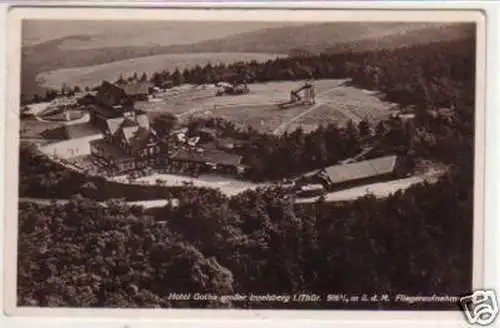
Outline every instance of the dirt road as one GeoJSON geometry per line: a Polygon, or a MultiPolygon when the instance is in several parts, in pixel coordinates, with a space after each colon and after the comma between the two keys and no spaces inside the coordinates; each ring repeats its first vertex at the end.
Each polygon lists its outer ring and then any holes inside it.
{"type": "MultiPolygon", "coordinates": [[[[136,201],[132,201],[126,202],[126,205],[131,206],[142,206],[147,209],[148,208],[153,208],[166,206],[170,202],[175,206],[179,204],[177,199],[170,200],[164,199],[155,199],[157,200],[136,201]]],[[[71,200],[67,199],[46,199],[36,198],[23,197],[19,198],[19,203],[34,203],[39,205],[46,206],[50,205],[54,202],[59,205],[65,205],[71,200]]],[[[106,202],[99,202],[99,205],[106,206],[106,202]]]]}
{"type": "MultiPolygon", "coordinates": [[[[330,202],[347,201],[356,199],[370,194],[378,198],[385,198],[400,190],[405,190],[414,185],[426,181],[430,183],[436,182],[441,175],[445,173],[445,170],[438,170],[432,169],[425,173],[411,177],[366,185],[361,186],[329,193],[325,195],[325,201],[330,202]]],[[[295,203],[309,203],[316,202],[320,197],[313,197],[311,198],[305,198],[297,199],[295,203]]]]}
{"type": "Polygon", "coordinates": [[[233,179],[226,177],[214,175],[202,175],[196,178],[171,174],[155,174],[150,176],[137,179],[134,183],[150,185],[156,185],[156,181],[159,180],[163,181],[163,186],[182,186],[189,184],[195,187],[216,189],[218,190],[227,196],[233,196],[250,189],[255,189],[261,187],[269,186],[271,184],[265,183],[255,183],[233,179]]]}
{"type": "MultiPolygon", "coordinates": [[[[426,172],[419,175],[406,178],[366,185],[329,193],[325,195],[325,202],[350,201],[368,195],[372,195],[378,198],[384,198],[400,190],[405,190],[414,185],[426,181],[430,183],[436,182],[440,176],[447,171],[444,169],[431,169],[426,172]]],[[[166,174],[162,174],[149,177],[142,178],[141,181],[151,184],[158,179],[164,180],[164,186],[180,186],[187,182],[191,183],[194,187],[201,187],[217,189],[229,197],[234,196],[247,190],[272,185],[267,183],[256,184],[213,176],[208,176],[197,178],[190,178],[166,174]]],[[[176,199],[171,200],[163,199],[154,199],[156,200],[136,201],[125,202],[130,206],[136,205],[150,208],[162,207],[170,202],[176,207],[179,201],[176,199]]],[[[19,202],[29,202],[38,204],[44,206],[49,206],[54,200],[58,205],[63,205],[69,202],[69,199],[50,199],[28,198],[19,198],[19,202]]],[[[295,199],[295,203],[312,203],[317,201],[319,197],[295,199]]],[[[106,202],[100,202],[99,204],[106,206],[106,202]]]]}

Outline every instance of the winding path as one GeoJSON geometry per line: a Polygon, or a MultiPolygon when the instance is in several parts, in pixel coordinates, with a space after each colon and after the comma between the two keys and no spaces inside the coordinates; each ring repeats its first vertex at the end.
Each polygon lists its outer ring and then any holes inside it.
{"type": "MultiPolygon", "coordinates": [[[[145,208],[152,208],[163,207],[170,203],[174,206],[178,206],[179,201],[176,199],[169,200],[165,199],[154,199],[156,200],[136,201],[131,201],[125,202],[126,205],[131,206],[142,206],[145,208]]],[[[21,203],[32,203],[37,204],[43,206],[48,206],[55,202],[55,203],[59,205],[64,205],[71,201],[68,199],[47,199],[24,197],[22,197],[17,200],[21,203]]],[[[106,202],[99,202],[97,203],[103,206],[106,206],[106,202]]]]}
{"type": "MultiPolygon", "coordinates": [[[[439,170],[432,169],[419,175],[383,182],[368,184],[342,190],[330,192],[324,195],[325,202],[351,201],[370,194],[378,198],[384,198],[398,191],[407,189],[416,184],[424,182],[433,183],[437,182],[439,177],[447,171],[439,170]]],[[[131,201],[124,203],[129,206],[142,206],[147,209],[162,207],[170,203],[175,207],[179,205],[179,199],[174,199],[170,200],[164,199],[154,199],[156,200],[136,201],[131,201]]],[[[66,204],[71,200],[67,199],[45,199],[22,197],[18,199],[20,203],[34,203],[43,206],[48,206],[55,202],[60,205],[66,204]]],[[[300,204],[317,202],[320,197],[313,197],[309,198],[295,198],[294,202],[300,204]]],[[[106,206],[107,202],[98,202],[101,206],[106,206]]]]}

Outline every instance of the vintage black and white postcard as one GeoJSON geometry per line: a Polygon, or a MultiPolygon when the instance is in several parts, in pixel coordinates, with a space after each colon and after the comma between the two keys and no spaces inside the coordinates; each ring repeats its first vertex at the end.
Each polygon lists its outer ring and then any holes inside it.
{"type": "Polygon", "coordinates": [[[280,310],[281,316],[343,316],[365,311],[382,314],[397,310],[415,316],[438,312],[442,315],[461,316],[460,298],[482,287],[485,43],[485,20],[479,12],[345,11],[201,10],[52,9],[12,10],[10,20],[7,140],[10,154],[6,162],[9,189],[6,214],[7,262],[6,301],[11,314],[78,313],[149,313],[153,316],[186,316],[174,309],[215,310],[217,315],[243,316],[251,311],[280,310]]]}

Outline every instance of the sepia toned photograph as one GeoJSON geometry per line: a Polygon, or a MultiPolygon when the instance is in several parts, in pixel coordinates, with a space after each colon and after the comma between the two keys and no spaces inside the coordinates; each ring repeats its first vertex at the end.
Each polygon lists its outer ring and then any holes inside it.
{"type": "Polygon", "coordinates": [[[8,229],[15,254],[11,277],[17,308],[167,309],[460,311],[459,297],[471,294],[478,284],[477,267],[482,261],[478,246],[481,226],[482,150],[482,119],[484,88],[477,88],[484,71],[477,14],[470,19],[417,22],[409,11],[397,21],[314,20],[274,21],[104,19],[84,18],[26,18],[20,21],[19,69],[11,71],[19,83],[11,115],[19,122],[11,130],[10,161],[15,161],[11,197],[17,208],[8,229]]]}

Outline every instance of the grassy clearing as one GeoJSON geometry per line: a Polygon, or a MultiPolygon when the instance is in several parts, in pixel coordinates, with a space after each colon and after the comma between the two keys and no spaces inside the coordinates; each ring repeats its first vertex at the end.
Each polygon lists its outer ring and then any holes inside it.
{"type": "Polygon", "coordinates": [[[237,125],[246,126],[251,126],[256,129],[267,133],[271,133],[283,122],[292,118],[311,106],[302,106],[293,108],[286,110],[281,110],[276,107],[278,106],[270,105],[260,105],[262,106],[239,107],[240,108],[229,107],[206,112],[200,115],[221,117],[227,120],[235,122],[237,125]]]}
{"type": "Polygon", "coordinates": [[[340,85],[331,92],[323,94],[318,100],[325,102],[309,113],[292,122],[282,131],[292,131],[300,127],[306,132],[316,129],[319,124],[332,124],[344,125],[350,120],[356,123],[363,119],[367,119],[370,122],[376,122],[387,117],[390,109],[394,104],[381,100],[377,93],[346,86],[340,85]]]}
{"type": "Polygon", "coordinates": [[[289,91],[300,86],[302,82],[296,81],[274,82],[250,85],[251,92],[246,95],[216,97],[214,88],[186,88],[177,94],[155,102],[141,102],[138,107],[148,112],[152,117],[165,112],[169,112],[183,118],[196,117],[221,117],[242,126],[251,126],[261,131],[270,133],[284,124],[286,125],[279,133],[293,130],[300,126],[306,131],[314,130],[319,124],[326,124],[333,123],[343,125],[351,118],[356,122],[365,118],[371,121],[376,121],[387,116],[392,104],[382,101],[375,93],[343,85],[344,80],[319,80],[315,82],[317,92],[317,106],[305,115],[305,111],[310,110],[313,106],[299,106],[286,109],[280,109],[275,105],[288,99],[289,91]]]}
{"type": "Polygon", "coordinates": [[[340,111],[347,111],[362,119],[366,118],[370,121],[377,121],[387,116],[389,109],[396,104],[394,104],[383,101],[376,93],[348,86],[341,86],[330,94],[326,96],[328,105],[340,111]]]}

